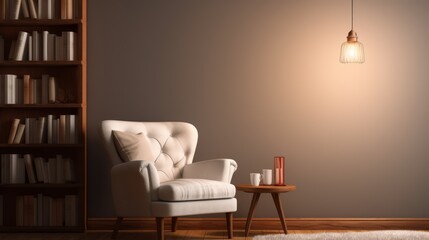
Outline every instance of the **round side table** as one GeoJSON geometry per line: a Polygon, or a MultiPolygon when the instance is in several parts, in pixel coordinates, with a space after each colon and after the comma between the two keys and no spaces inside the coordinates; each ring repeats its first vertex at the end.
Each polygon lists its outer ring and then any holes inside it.
{"type": "Polygon", "coordinates": [[[248,214],[245,230],[245,236],[247,237],[249,233],[250,227],[255,209],[259,199],[261,193],[270,193],[272,197],[278,213],[283,229],[285,234],[287,234],[287,228],[283,213],[283,211],[279,196],[279,193],[284,193],[296,190],[296,186],[292,185],[279,186],[271,185],[265,185],[255,186],[248,184],[241,184],[236,186],[236,190],[249,193],[253,193],[253,197],[248,214]]]}

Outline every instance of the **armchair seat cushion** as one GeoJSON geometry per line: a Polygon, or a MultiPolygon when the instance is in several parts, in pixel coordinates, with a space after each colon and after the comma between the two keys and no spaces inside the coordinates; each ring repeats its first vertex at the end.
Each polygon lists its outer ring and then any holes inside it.
{"type": "Polygon", "coordinates": [[[221,199],[232,198],[235,196],[236,190],[234,185],[227,183],[218,181],[203,179],[198,179],[182,178],[162,183],[158,189],[158,198],[162,201],[183,201],[200,200],[221,199]]]}

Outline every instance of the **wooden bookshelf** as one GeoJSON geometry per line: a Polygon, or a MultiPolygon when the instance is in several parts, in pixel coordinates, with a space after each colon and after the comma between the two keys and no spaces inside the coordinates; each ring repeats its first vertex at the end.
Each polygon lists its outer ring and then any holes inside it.
{"type": "MultiPolygon", "coordinates": [[[[9,12],[5,18],[0,17],[0,35],[3,40],[4,48],[4,56],[0,60],[0,75],[12,74],[21,78],[25,75],[40,79],[43,74],[55,77],[57,88],[63,91],[63,97],[54,103],[16,104],[0,103],[0,155],[9,155],[13,154],[20,155],[19,159],[25,154],[45,159],[54,158],[59,155],[71,159],[74,178],[73,182],[57,183],[48,183],[41,181],[34,183],[29,183],[29,176],[25,170],[25,183],[0,183],[0,195],[2,199],[0,203],[0,232],[81,232],[86,230],[86,205],[87,191],[86,187],[87,175],[86,118],[86,68],[86,0],[73,0],[73,19],[61,19],[61,4],[64,0],[52,0],[56,5],[55,19],[36,19],[24,18],[21,13],[18,19],[8,19],[9,12]],[[49,115],[59,116],[64,115],[74,115],[76,119],[76,135],[77,143],[47,143],[46,138],[42,144],[26,144],[22,142],[18,144],[7,144],[12,122],[15,118],[21,119],[45,117],[49,115]],[[47,61],[23,59],[23,61],[9,60],[9,52],[13,41],[17,41],[19,32],[26,32],[31,33],[35,31],[40,32],[47,31],[60,37],[63,32],[75,32],[75,59],[70,61],[64,60],[51,60],[47,61]],[[63,199],[70,195],[76,198],[75,213],[75,221],[74,225],[66,224],[67,220],[59,220],[60,225],[39,225],[36,218],[34,224],[28,225],[17,224],[18,200],[21,196],[33,196],[36,200],[39,194],[54,199],[63,199]]],[[[67,214],[63,207],[63,218],[67,214]]],[[[0,169],[5,166],[0,164],[0,169]]],[[[60,206],[54,211],[59,211],[60,206]]],[[[9,3],[13,0],[5,0],[9,3]]],[[[0,175],[4,172],[0,171],[0,175]]]]}

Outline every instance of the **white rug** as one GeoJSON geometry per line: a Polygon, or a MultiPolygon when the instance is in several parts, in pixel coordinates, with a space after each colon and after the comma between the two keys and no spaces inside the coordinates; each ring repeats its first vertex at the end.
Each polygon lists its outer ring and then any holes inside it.
{"type": "Polygon", "coordinates": [[[393,230],[388,230],[384,231],[379,231],[357,232],[330,233],[324,233],[302,234],[288,234],[260,235],[253,238],[255,240],[429,240],[429,232],[417,231],[393,230]]]}

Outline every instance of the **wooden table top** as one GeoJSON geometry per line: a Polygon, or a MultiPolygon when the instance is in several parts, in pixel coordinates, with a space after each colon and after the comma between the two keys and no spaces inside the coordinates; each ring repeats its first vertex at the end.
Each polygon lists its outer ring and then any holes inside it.
{"type": "Polygon", "coordinates": [[[282,186],[270,185],[264,185],[254,186],[250,184],[238,184],[240,185],[236,185],[237,190],[250,193],[280,193],[292,191],[296,190],[296,186],[294,185],[286,185],[282,186]]]}

